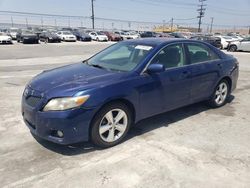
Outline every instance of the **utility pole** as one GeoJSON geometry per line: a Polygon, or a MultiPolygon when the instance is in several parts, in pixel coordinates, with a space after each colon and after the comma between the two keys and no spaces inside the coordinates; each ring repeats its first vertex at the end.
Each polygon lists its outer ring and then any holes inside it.
{"type": "Polygon", "coordinates": [[[13,17],[11,15],[11,22],[12,28],[14,26],[13,17]]]}
{"type": "Polygon", "coordinates": [[[211,17],[211,22],[210,29],[210,33],[212,33],[212,30],[214,17],[211,17]]]}
{"type": "Polygon", "coordinates": [[[71,21],[69,16],[68,21],[68,27],[72,27],[71,26],[70,20],[71,21]]]}
{"type": "Polygon", "coordinates": [[[162,32],[166,31],[165,30],[165,26],[166,28],[165,23],[167,21],[163,20],[163,27],[162,32]]]}
{"type": "Polygon", "coordinates": [[[198,14],[197,18],[199,18],[199,22],[198,25],[199,23],[198,32],[201,32],[201,26],[202,20],[201,20],[203,16],[204,18],[205,10],[207,9],[203,8],[207,6],[203,3],[207,0],[199,0],[200,5],[199,3],[198,8],[199,6],[198,10],[197,8],[198,14]]]}
{"type": "Polygon", "coordinates": [[[29,19],[25,18],[26,22],[26,26],[28,29],[28,20],[29,19]]]}
{"type": "Polygon", "coordinates": [[[173,30],[173,23],[174,19],[172,17],[171,19],[171,33],[173,30]]]}
{"type": "Polygon", "coordinates": [[[41,17],[41,25],[43,28],[43,17],[41,17]]]}
{"type": "Polygon", "coordinates": [[[92,14],[91,18],[92,20],[92,29],[95,29],[95,22],[94,18],[95,20],[94,15],[94,0],[91,0],[92,14]]]}

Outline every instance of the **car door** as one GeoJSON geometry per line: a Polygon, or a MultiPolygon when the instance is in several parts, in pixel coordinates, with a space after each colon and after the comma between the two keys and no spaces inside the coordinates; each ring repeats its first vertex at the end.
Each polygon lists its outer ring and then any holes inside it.
{"type": "Polygon", "coordinates": [[[45,41],[45,33],[41,33],[39,36],[39,40],[44,41],[45,41]]]}
{"type": "Polygon", "coordinates": [[[217,82],[221,74],[222,68],[222,61],[216,53],[212,51],[209,47],[204,44],[200,43],[199,44],[195,43],[185,43],[186,49],[186,54],[188,55],[190,67],[191,67],[192,75],[192,80],[191,97],[193,102],[197,102],[205,99],[211,96],[212,92],[213,92],[215,83],[217,82]]]}
{"type": "Polygon", "coordinates": [[[246,51],[250,51],[250,38],[247,38],[243,39],[240,43],[238,51],[239,50],[246,51]]]}
{"type": "Polygon", "coordinates": [[[62,32],[58,32],[57,35],[61,38],[59,39],[63,39],[62,36],[62,32]]]}
{"type": "Polygon", "coordinates": [[[141,109],[144,113],[144,116],[148,116],[167,111],[186,105],[190,103],[191,81],[191,70],[189,66],[185,66],[187,65],[184,49],[182,43],[177,43],[172,45],[169,45],[160,50],[158,54],[154,57],[151,63],[156,63],[163,64],[166,69],[164,72],[159,73],[150,75],[145,73],[142,76],[145,82],[141,94],[140,92],[141,109]]]}
{"type": "Polygon", "coordinates": [[[93,39],[94,40],[98,39],[97,38],[97,33],[92,33],[93,39]]]}

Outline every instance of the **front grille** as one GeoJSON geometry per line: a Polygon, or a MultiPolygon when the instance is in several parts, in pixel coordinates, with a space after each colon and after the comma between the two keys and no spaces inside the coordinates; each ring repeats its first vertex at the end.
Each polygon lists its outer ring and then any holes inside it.
{"type": "Polygon", "coordinates": [[[26,103],[32,107],[34,107],[38,105],[38,104],[41,100],[41,98],[40,97],[30,96],[27,98],[26,99],[26,103]]]}

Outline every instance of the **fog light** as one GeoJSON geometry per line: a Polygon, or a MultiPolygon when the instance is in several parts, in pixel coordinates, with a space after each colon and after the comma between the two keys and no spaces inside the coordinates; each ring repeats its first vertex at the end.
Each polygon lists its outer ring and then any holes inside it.
{"type": "Polygon", "coordinates": [[[64,135],[62,131],[58,130],[57,133],[58,137],[63,137],[63,135],[64,135]]]}

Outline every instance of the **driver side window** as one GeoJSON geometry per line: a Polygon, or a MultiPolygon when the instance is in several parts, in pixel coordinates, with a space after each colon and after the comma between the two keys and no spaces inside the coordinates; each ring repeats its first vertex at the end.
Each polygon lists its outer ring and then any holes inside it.
{"type": "Polygon", "coordinates": [[[185,65],[185,62],[183,48],[181,44],[173,44],[175,45],[170,45],[161,50],[155,57],[153,60],[154,63],[158,63],[164,65],[166,69],[171,68],[180,67],[185,65]]]}

